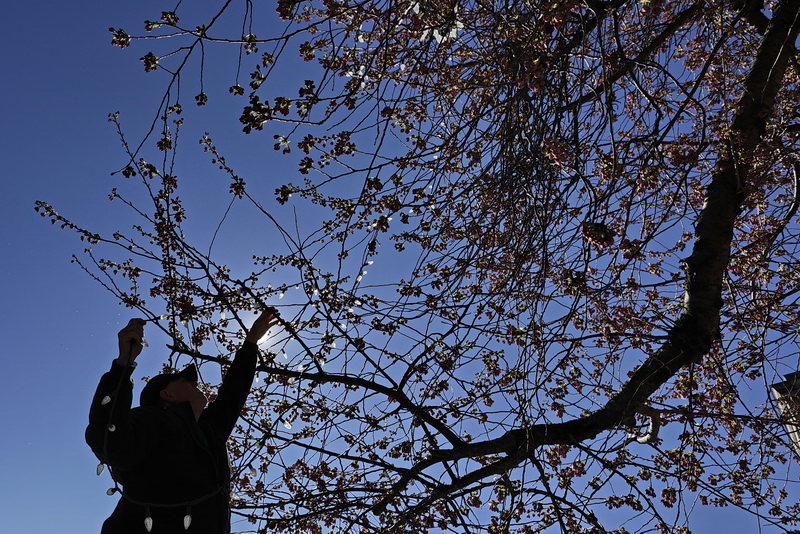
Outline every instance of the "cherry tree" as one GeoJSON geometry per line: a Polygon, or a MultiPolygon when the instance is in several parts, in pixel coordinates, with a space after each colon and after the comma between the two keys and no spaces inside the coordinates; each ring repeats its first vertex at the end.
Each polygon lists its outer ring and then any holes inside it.
{"type": "Polygon", "coordinates": [[[451,0],[279,0],[277,4],[227,1],[211,13],[180,3],[136,34],[111,27],[112,45],[139,50],[147,76],[163,76],[165,89],[151,128],[140,142],[128,142],[119,115],[111,115],[127,154],[110,197],[139,219],[131,230],[87,229],[40,201],[36,210],[90,243],[74,261],[126,305],[144,314],[171,339],[171,366],[181,357],[224,367],[247,327],[241,311],[272,305],[282,310],[282,331],[262,347],[260,375],[230,446],[236,473],[236,529],[245,532],[691,532],[693,512],[736,507],[773,531],[793,532],[800,518],[797,464],[785,427],[791,419],[768,396],[769,385],[797,367],[800,137],[797,37],[800,30],[800,0],[766,3],[731,0],[625,0],[466,2],[451,0]],[[228,88],[243,135],[266,136],[278,159],[294,166],[295,178],[267,184],[240,174],[210,133],[199,139],[213,166],[228,179],[227,214],[250,213],[272,229],[269,245],[253,233],[250,264],[228,258],[198,232],[179,192],[199,185],[181,177],[179,133],[193,120],[213,132],[204,113],[217,104],[211,89],[228,88]],[[215,61],[229,67],[228,78],[207,75],[215,61]]]}

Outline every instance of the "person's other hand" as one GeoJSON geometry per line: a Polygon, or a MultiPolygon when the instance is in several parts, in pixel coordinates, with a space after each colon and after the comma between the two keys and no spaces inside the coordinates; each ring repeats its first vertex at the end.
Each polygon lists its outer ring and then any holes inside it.
{"type": "Polygon", "coordinates": [[[268,308],[267,310],[263,311],[250,328],[246,337],[245,340],[257,344],[261,338],[265,335],[271,327],[276,325],[279,322],[277,318],[278,312],[273,308],[268,308]]]}
{"type": "Polygon", "coordinates": [[[143,349],[143,341],[145,320],[140,318],[133,318],[128,323],[118,334],[119,355],[116,361],[121,365],[127,365],[133,362],[143,349]]]}

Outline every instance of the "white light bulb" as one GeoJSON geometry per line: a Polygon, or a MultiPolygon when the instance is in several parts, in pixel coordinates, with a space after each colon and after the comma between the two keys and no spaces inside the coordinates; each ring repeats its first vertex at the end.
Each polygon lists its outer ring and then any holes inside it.
{"type": "Polygon", "coordinates": [[[110,488],[106,492],[108,496],[111,496],[117,491],[116,488],[112,488],[114,487],[110,488]]]}
{"type": "Polygon", "coordinates": [[[115,425],[111,424],[110,426],[109,424],[108,431],[110,432],[114,432],[116,429],[115,425]]]}
{"type": "Polygon", "coordinates": [[[104,468],[105,467],[103,463],[99,463],[96,469],[96,473],[98,476],[103,472],[104,468]]]}
{"type": "Polygon", "coordinates": [[[109,396],[105,396],[101,401],[101,405],[105,405],[109,403],[111,401],[111,397],[109,396]]]}
{"type": "Polygon", "coordinates": [[[147,532],[152,532],[153,522],[152,518],[148,516],[148,517],[145,518],[144,522],[147,532]]]}
{"type": "Polygon", "coordinates": [[[191,515],[188,514],[184,516],[183,520],[184,530],[188,530],[191,524],[192,519],[191,515]]]}

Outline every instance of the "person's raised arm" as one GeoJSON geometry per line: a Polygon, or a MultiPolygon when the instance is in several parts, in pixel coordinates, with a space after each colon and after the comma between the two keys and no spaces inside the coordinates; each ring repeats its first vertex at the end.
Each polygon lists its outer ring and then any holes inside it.
{"type": "Polygon", "coordinates": [[[126,326],[118,334],[118,338],[119,354],[115,361],[119,366],[127,366],[135,361],[136,357],[140,354],[143,348],[143,341],[145,320],[140,318],[135,318],[130,320],[126,326]]]}
{"type": "Polygon", "coordinates": [[[257,363],[257,344],[267,333],[270,328],[278,324],[277,311],[273,308],[267,308],[255,321],[249,330],[241,347],[237,352],[228,370],[218,391],[217,399],[210,404],[201,417],[218,429],[219,435],[225,439],[229,436],[239,416],[248,396],[254,376],[257,363]]]}
{"type": "Polygon", "coordinates": [[[155,439],[150,428],[135,424],[130,419],[133,388],[131,377],[135,364],[135,360],[142,350],[143,329],[146,322],[142,319],[131,319],[128,323],[118,334],[119,353],[110,370],[101,377],[90,408],[89,424],[86,430],[86,440],[101,462],[113,465],[131,465],[147,451],[148,444],[155,439]]]}

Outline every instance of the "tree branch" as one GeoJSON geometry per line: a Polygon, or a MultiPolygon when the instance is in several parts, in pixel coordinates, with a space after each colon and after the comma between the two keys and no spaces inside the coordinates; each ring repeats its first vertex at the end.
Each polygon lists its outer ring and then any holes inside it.
{"type": "MultiPolygon", "coordinates": [[[[666,342],[634,371],[630,378],[603,407],[583,417],[562,423],[534,425],[509,431],[499,438],[464,445],[450,450],[439,450],[410,470],[395,486],[396,493],[402,490],[414,474],[434,464],[492,454],[508,454],[500,464],[509,469],[532,457],[533,451],[542,446],[560,444],[576,444],[620,425],[626,417],[635,413],[642,404],[681,369],[702,359],[718,336],[723,282],[729,259],[735,221],[747,192],[749,164],[743,156],[754,151],[762,139],[773,104],[794,48],[792,44],[800,31],[800,0],[786,0],[779,3],[757,53],[743,88],[726,147],[720,155],[706,193],[705,203],[698,220],[692,253],[685,262],[687,272],[683,310],[668,334],[666,342]]],[[[432,494],[441,497],[472,482],[485,472],[495,472],[496,463],[464,476],[450,484],[443,484],[432,494]]]]}

